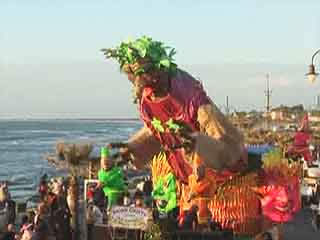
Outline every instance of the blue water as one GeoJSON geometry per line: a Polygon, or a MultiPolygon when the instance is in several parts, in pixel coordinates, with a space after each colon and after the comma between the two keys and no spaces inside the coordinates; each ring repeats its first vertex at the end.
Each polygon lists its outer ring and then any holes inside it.
{"type": "Polygon", "coordinates": [[[0,120],[0,181],[8,180],[10,193],[14,199],[27,199],[35,194],[37,186],[40,176],[46,173],[50,176],[55,176],[66,173],[59,172],[53,167],[48,164],[45,158],[46,154],[50,153],[54,153],[56,141],[63,140],[73,142],[92,142],[95,148],[93,154],[98,153],[98,149],[103,145],[109,142],[120,141],[124,141],[143,125],[137,121],[119,121],[97,120],[37,120],[17,121],[19,120],[10,121],[0,120]]]}

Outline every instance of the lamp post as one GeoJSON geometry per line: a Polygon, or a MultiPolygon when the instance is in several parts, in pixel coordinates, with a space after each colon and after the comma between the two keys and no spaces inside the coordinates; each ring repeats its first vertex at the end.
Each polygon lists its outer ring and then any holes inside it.
{"type": "Polygon", "coordinates": [[[312,83],[314,83],[316,79],[319,74],[319,72],[318,74],[315,70],[314,61],[315,56],[320,52],[320,49],[318,50],[313,54],[312,58],[311,65],[309,65],[309,72],[305,75],[307,76],[309,81],[312,83]]]}

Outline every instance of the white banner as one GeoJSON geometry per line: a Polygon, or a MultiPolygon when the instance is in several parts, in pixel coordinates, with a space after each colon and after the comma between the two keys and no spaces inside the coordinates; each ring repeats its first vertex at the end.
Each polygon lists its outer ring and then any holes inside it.
{"type": "Polygon", "coordinates": [[[133,229],[139,229],[144,230],[147,228],[148,224],[152,219],[152,213],[150,208],[150,210],[142,208],[131,207],[119,206],[114,206],[111,210],[108,219],[108,225],[112,227],[120,228],[133,229]]]}

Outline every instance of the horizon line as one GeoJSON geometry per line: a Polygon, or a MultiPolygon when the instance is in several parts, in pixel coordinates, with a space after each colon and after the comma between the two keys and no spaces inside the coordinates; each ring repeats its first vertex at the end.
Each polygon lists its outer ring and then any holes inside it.
{"type": "Polygon", "coordinates": [[[91,117],[93,118],[87,117],[84,118],[74,117],[65,118],[67,117],[34,117],[28,118],[30,117],[0,117],[0,120],[99,120],[118,121],[135,121],[140,120],[139,118],[127,117],[108,118],[104,117],[91,117]]]}

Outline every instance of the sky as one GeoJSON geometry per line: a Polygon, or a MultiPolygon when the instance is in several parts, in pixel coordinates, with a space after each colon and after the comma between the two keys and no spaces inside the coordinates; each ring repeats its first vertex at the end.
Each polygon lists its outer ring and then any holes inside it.
{"type": "MultiPolygon", "coordinates": [[[[160,1],[144,0],[129,1],[75,0],[0,0],[0,118],[79,118],[138,117],[137,106],[132,103],[130,84],[124,75],[120,73],[118,65],[114,61],[104,59],[99,49],[116,46],[123,40],[147,35],[177,49],[176,63],[202,81],[208,94],[219,107],[224,108],[226,96],[228,96],[231,107],[238,110],[263,109],[265,103],[264,94],[266,83],[266,74],[270,74],[270,83],[272,90],[271,103],[273,107],[282,104],[294,105],[302,103],[306,106],[313,105],[316,94],[320,94],[320,81],[311,85],[306,80],[305,75],[313,53],[320,48],[320,0],[226,0],[222,1],[202,0],[164,0],[160,1]]],[[[315,64],[320,68],[320,55],[315,64]]]]}

